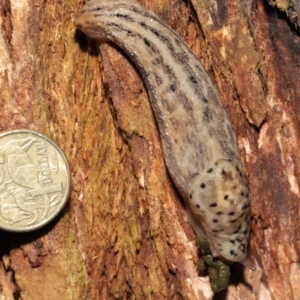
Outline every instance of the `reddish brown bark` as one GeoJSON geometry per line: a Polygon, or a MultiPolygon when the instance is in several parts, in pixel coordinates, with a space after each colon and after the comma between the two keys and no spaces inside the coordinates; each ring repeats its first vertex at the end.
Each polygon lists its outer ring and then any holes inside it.
{"type": "MultiPolygon", "coordinates": [[[[183,205],[163,163],[159,134],[142,80],[128,59],[117,47],[88,40],[74,28],[72,22],[83,3],[79,1],[13,1],[3,0],[0,4],[0,76],[1,130],[27,128],[39,131],[54,139],[67,154],[72,173],[72,190],[70,200],[62,215],[49,225],[35,232],[23,234],[0,232],[2,261],[0,265],[1,294],[9,299],[59,299],[212,299],[207,276],[199,276],[196,269],[198,256],[194,241],[195,236],[186,219],[183,205]]],[[[299,190],[299,89],[300,41],[299,34],[284,13],[270,6],[267,1],[231,1],[196,0],[188,1],[145,0],[140,3],[153,11],[179,33],[202,63],[217,86],[236,133],[243,162],[250,181],[252,196],[252,231],[249,258],[257,267],[256,273],[236,265],[232,269],[232,279],[228,289],[216,295],[214,299],[300,299],[299,276],[300,233],[298,228],[300,211],[299,190]]]]}

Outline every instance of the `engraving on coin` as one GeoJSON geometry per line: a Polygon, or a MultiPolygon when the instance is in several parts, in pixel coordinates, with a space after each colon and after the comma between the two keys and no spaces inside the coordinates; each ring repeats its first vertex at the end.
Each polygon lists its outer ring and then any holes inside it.
{"type": "Polygon", "coordinates": [[[70,188],[70,172],[67,160],[63,152],[53,141],[39,133],[28,130],[15,130],[6,132],[0,134],[0,228],[11,231],[29,231],[37,229],[43,226],[49,222],[59,213],[66,203],[68,199],[70,188]]]}

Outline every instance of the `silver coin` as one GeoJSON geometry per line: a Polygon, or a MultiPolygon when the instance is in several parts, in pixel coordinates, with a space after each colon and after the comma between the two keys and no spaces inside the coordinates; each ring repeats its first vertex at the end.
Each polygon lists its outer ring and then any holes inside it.
{"type": "Polygon", "coordinates": [[[25,232],[37,229],[45,225],[55,218],[65,205],[69,197],[70,185],[70,172],[67,160],[63,152],[53,141],[41,134],[30,130],[15,130],[7,132],[0,133],[0,228],[9,231],[25,232]]]}

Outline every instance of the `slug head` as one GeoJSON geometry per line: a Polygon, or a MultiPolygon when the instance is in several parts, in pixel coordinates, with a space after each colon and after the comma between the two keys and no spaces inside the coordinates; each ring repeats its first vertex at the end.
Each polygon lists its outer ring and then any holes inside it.
{"type": "Polygon", "coordinates": [[[215,256],[219,255],[230,261],[237,261],[241,262],[245,260],[247,255],[247,246],[250,228],[250,198],[248,182],[241,165],[240,161],[236,159],[218,159],[215,163],[194,178],[189,196],[189,204],[195,216],[200,220],[209,240],[212,252],[215,256]]]}

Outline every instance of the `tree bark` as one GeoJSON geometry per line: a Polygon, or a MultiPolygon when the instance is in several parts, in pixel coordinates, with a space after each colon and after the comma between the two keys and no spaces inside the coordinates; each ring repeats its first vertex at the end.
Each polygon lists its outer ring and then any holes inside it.
{"type": "Polygon", "coordinates": [[[300,299],[300,243],[299,220],[300,212],[299,181],[300,165],[299,116],[300,34],[285,12],[269,5],[268,0],[246,1],[236,0],[140,1],[143,6],[154,11],[179,34],[202,63],[216,85],[235,130],[243,163],[250,182],[252,201],[251,237],[249,259],[257,268],[255,273],[234,263],[229,288],[213,296],[208,276],[197,272],[198,252],[195,245],[195,234],[187,221],[182,200],[167,172],[163,159],[159,134],[144,85],[138,72],[123,52],[113,44],[100,44],[87,38],[75,29],[72,22],[82,6],[83,1],[2,0],[0,4],[0,75],[1,131],[26,128],[38,131],[53,139],[64,151],[69,161],[72,174],[72,189],[69,203],[60,216],[44,228],[30,233],[9,233],[1,230],[0,296],[11,299],[156,299],[300,299]]]}

